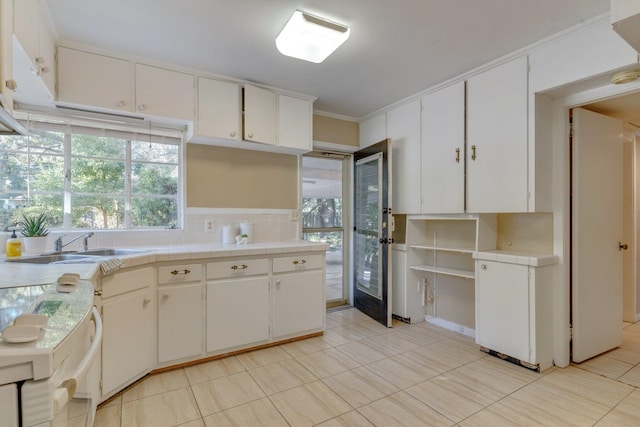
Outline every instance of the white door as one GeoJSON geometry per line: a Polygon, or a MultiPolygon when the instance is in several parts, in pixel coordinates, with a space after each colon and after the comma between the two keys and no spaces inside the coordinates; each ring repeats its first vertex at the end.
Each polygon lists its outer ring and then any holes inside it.
{"type": "Polygon", "coordinates": [[[573,110],[572,173],[572,296],[573,362],[580,362],[616,347],[622,343],[622,254],[620,244],[622,233],[622,121],[578,108],[573,110]]]}

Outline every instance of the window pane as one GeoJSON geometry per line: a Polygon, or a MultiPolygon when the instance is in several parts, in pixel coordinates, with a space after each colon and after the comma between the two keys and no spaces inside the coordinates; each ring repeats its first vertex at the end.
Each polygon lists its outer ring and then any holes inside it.
{"type": "Polygon", "coordinates": [[[175,228],[177,219],[177,200],[173,198],[136,197],[132,199],[132,225],[135,227],[156,227],[175,228]]]}
{"type": "Polygon", "coordinates": [[[325,289],[327,301],[344,300],[343,285],[343,231],[337,232],[321,233],[303,233],[303,240],[307,240],[313,242],[321,242],[329,244],[329,249],[326,253],[326,284],[325,289]]]}
{"type": "Polygon", "coordinates": [[[28,138],[22,136],[18,136],[0,135],[0,146],[2,150],[13,151],[27,151],[28,138]]]}
{"type": "Polygon", "coordinates": [[[2,193],[5,193],[13,191],[27,191],[28,175],[28,156],[25,154],[16,154],[4,152],[2,155],[2,160],[0,164],[0,186],[2,193]]]}
{"type": "Polygon", "coordinates": [[[54,191],[62,194],[64,183],[64,158],[59,156],[35,155],[31,155],[30,170],[31,175],[30,180],[30,187],[31,191],[54,191]]]}
{"type": "Polygon", "coordinates": [[[162,165],[154,164],[134,163],[132,166],[132,193],[137,194],[176,195],[178,192],[178,165],[162,165]]]}
{"type": "Polygon", "coordinates": [[[302,228],[342,227],[342,160],[329,158],[303,157],[303,202],[302,207],[303,221],[302,228]]]}
{"type": "Polygon", "coordinates": [[[82,193],[120,194],[124,193],[125,163],[120,161],[113,161],[93,159],[77,158],[72,158],[72,169],[71,188],[74,193],[82,193]]]}
{"type": "Polygon", "coordinates": [[[54,132],[30,131],[28,138],[29,150],[31,154],[43,154],[64,156],[64,133],[54,132]]]}
{"type": "Polygon", "coordinates": [[[53,195],[41,194],[36,194],[31,196],[29,212],[31,209],[37,214],[44,212],[48,213],[49,219],[47,226],[49,228],[54,228],[63,227],[64,214],[63,216],[64,209],[63,194],[61,190],[58,194],[53,195]]]}
{"type": "Polygon", "coordinates": [[[89,135],[75,134],[72,137],[72,145],[71,149],[74,156],[83,156],[116,159],[125,159],[126,153],[126,140],[120,139],[89,135]]]}
{"type": "Polygon", "coordinates": [[[132,141],[132,160],[136,161],[137,160],[161,163],[169,163],[178,164],[179,147],[177,145],[138,141],[132,141]]]}
{"type": "Polygon", "coordinates": [[[96,195],[94,196],[73,196],[71,201],[72,209],[72,226],[78,228],[85,228],[106,229],[110,228],[115,229],[124,227],[124,197],[107,197],[96,195]]]}

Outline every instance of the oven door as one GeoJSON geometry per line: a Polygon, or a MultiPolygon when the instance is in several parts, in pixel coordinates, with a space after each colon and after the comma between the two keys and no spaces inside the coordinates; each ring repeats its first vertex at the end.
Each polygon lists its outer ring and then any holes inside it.
{"type": "Polygon", "coordinates": [[[62,364],[60,368],[50,378],[38,381],[26,381],[21,388],[21,397],[22,427],[35,427],[54,426],[58,427],[77,426],[89,427],[93,425],[97,404],[99,400],[99,379],[100,375],[99,352],[102,336],[102,323],[95,306],[92,311],[93,327],[84,328],[81,339],[74,357],[69,356],[62,364]]]}

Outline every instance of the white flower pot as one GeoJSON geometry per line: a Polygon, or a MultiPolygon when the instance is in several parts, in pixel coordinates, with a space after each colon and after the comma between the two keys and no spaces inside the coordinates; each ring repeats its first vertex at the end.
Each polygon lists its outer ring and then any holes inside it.
{"type": "Polygon", "coordinates": [[[47,246],[48,236],[39,236],[37,237],[23,237],[23,252],[29,255],[34,255],[46,252],[47,250],[47,246]]]}

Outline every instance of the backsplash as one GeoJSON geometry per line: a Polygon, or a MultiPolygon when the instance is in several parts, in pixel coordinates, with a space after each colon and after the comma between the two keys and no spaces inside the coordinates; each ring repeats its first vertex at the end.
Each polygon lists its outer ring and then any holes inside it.
{"type": "MultiPolygon", "coordinates": [[[[228,224],[236,226],[245,221],[252,223],[254,232],[253,241],[257,243],[296,240],[302,238],[299,230],[300,222],[290,220],[290,210],[252,210],[244,209],[237,211],[229,210],[190,208],[185,215],[184,224],[184,229],[180,230],[163,229],[159,230],[123,230],[95,231],[94,236],[89,239],[89,247],[137,247],[174,245],[179,244],[222,243],[222,227],[228,224]],[[205,232],[205,224],[206,220],[213,220],[213,231],[205,232]]],[[[83,232],[79,230],[71,232],[59,232],[51,231],[47,247],[53,250],[55,239],[61,234],[65,235],[64,242],[71,240],[83,232]]],[[[78,250],[82,248],[82,238],[63,249],[67,250],[78,250]]]]}

